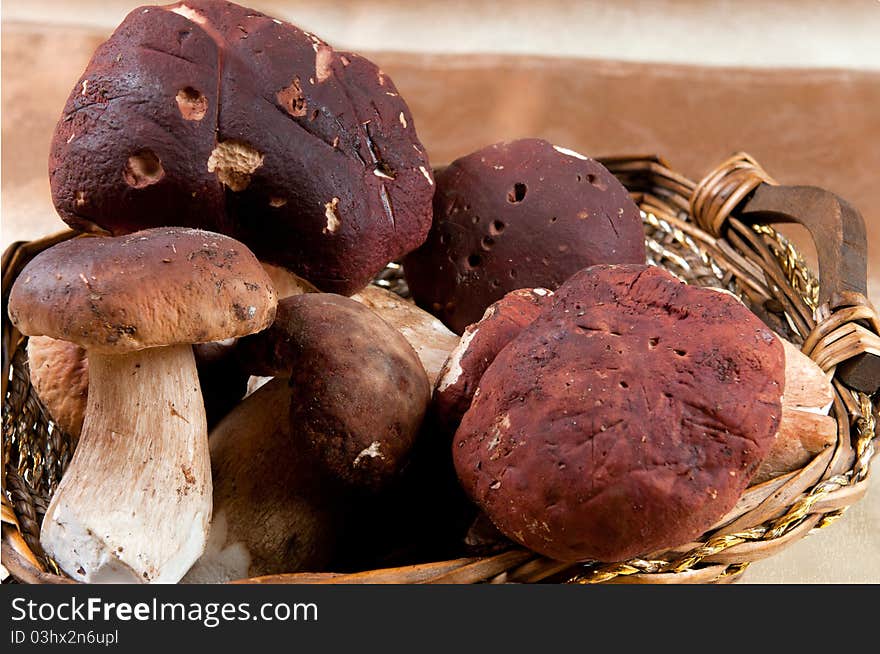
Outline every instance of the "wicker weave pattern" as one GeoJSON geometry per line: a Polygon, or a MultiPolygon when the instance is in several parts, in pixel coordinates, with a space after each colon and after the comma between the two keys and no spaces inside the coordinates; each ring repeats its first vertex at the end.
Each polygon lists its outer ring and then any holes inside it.
{"type": "MultiPolygon", "coordinates": [[[[735,293],[777,333],[799,346],[832,377],[836,392],[832,413],[838,421],[838,443],[801,469],[748,489],[735,508],[697,541],[622,563],[587,562],[575,565],[552,561],[516,547],[492,556],[468,558],[350,574],[295,573],[241,581],[252,583],[532,583],[543,581],[586,583],[727,583],[736,579],[752,561],[767,558],[816,529],[828,526],[865,494],[875,440],[875,406],[867,395],[853,392],[833,377],[836,366],[864,351],[880,355],[880,320],[866,297],[852,293],[834,308],[819,305],[819,283],[793,245],[769,226],[750,227],[736,218],[736,208],[760,183],[776,183],[750,156],[740,153],[724,162],[698,184],[675,172],[657,157],[620,157],[601,161],[627,186],[642,212],[649,263],[663,267],[690,284],[725,288],[735,293]]],[[[30,386],[23,349],[25,339],[8,324],[4,294],[3,377],[4,406],[3,561],[18,580],[29,583],[67,583],[39,546],[39,524],[52,493],[76,444],[50,421],[30,386]]],[[[35,242],[13,245],[3,256],[4,291],[32,255],[75,234],[68,232],[35,242]]],[[[373,282],[405,296],[409,295],[399,265],[392,263],[373,282]]]]}

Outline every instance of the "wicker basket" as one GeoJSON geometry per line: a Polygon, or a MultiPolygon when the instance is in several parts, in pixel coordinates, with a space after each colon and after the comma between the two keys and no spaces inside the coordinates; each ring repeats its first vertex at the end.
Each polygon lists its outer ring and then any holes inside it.
{"type": "MultiPolygon", "coordinates": [[[[626,186],[642,211],[649,263],[662,266],[690,284],[728,288],[740,296],[750,308],[780,335],[798,346],[831,375],[836,393],[832,413],[838,424],[838,441],[803,468],[747,489],[734,509],[696,541],[622,563],[585,562],[577,564],[554,562],[513,545],[487,556],[476,556],[350,573],[296,573],[241,580],[246,583],[497,583],[509,582],[638,583],[726,583],[736,580],[751,562],[773,555],[810,533],[833,522],[865,494],[874,447],[877,389],[880,384],[880,320],[866,296],[865,229],[859,214],[836,196],[815,187],[779,187],[749,155],[739,154],[721,164],[697,184],[669,168],[658,157],[620,157],[601,160],[626,186]],[[798,222],[809,228],[817,245],[822,286],[796,250],[769,222],[798,222]]],[[[53,491],[70,458],[76,443],[52,423],[30,386],[24,347],[26,339],[9,324],[6,307],[10,286],[23,266],[38,252],[76,234],[67,232],[36,241],[11,245],[3,255],[3,438],[2,559],[13,580],[24,583],[72,583],[43,552],[39,542],[39,525],[53,491]]],[[[406,294],[398,267],[390,267],[374,282],[406,294]]]]}

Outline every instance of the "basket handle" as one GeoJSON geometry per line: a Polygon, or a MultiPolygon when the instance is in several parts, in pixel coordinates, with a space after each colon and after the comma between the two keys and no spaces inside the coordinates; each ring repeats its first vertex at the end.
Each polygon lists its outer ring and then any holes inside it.
{"type": "MultiPolygon", "coordinates": [[[[860,213],[842,198],[824,189],[810,186],[785,186],[761,182],[739,208],[736,215],[745,224],[774,223],[795,223],[804,226],[812,237],[817,251],[820,281],[819,296],[820,307],[826,307],[832,312],[854,306],[865,306],[873,315],[873,319],[861,319],[853,321],[876,335],[877,327],[876,315],[867,298],[867,243],[865,223],[860,213]]],[[[865,351],[846,360],[838,366],[836,374],[844,384],[853,389],[872,394],[880,388],[880,353],[865,351]]]]}

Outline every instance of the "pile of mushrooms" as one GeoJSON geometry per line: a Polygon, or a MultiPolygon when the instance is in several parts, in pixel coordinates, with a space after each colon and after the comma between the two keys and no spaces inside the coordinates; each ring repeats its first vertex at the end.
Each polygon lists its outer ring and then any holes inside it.
{"type": "Polygon", "coordinates": [[[747,488],[801,467],[836,440],[831,387],[824,373],[728,292],[690,286],[646,263],[640,212],[621,182],[598,162],[571,149],[533,138],[493,144],[459,158],[434,175],[408,107],[389,77],[373,63],[285,22],[222,0],[189,0],[134,10],[96,52],[68,99],[53,138],[49,164],[52,195],[59,215],[80,235],[37,254],[22,270],[9,293],[9,317],[27,340],[31,385],[56,425],[79,443],[44,517],[41,544],[67,575],[82,582],[213,583],[285,572],[335,570],[337,566],[391,564],[400,552],[467,552],[468,544],[506,539],[559,561],[620,560],[690,541],[721,519],[747,488]],[[380,287],[375,277],[391,261],[401,266],[412,300],[380,287]]]}

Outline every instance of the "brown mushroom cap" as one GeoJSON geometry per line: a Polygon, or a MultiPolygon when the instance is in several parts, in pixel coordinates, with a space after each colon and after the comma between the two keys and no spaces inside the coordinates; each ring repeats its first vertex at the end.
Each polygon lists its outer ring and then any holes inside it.
{"type": "Polygon", "coordinates": [[[393,480],[408,462],[430,398],[430,387],[426,372],[413,348],[399,332],[366,306],[350,298],[328,293],[308,293],[288,297],[279,302],[274,325],[260,333],[240,339],[238,356],[253,374],[290,376],[291,404],[291,431],[306,455],[333,479],[364,488],[378,488],[393,480]]]}
{"type": "Polygon", "coordinates": [[[511,292],[488,307],[480,320],[466,328],[458,344],[448,357],[441,370],[433,391],[432,402],[435,414],[447,425],[455,427],[469,407],[482,375],[500,351],[538,316],[553,292],[546,289],[521,289],[511,292]]]}
{"type": "Polygon", "coordinates": [[[81,433],[88,395],[88,360],[85,350],[72,343],[43,336],[36,336],[28,339],[27,350],[30,380],[39,398],[52,418],[64,432],[78,438],[81,433]]]}
{"type": "Polygon", "coordinates": [[[408,107],[390,79],[372,62],[354,53],[338,51],[314,35],[255,10],[220,0],[190,0],[172,5],[140,7],[132,11],[98,49],[70,94],[54,134],[48,163],[53,200],[59,215],[74,228],[119,234],[167,224],[202,228],[233,236],[249,246],[260,259],[287,267],[326,291],[350,294],[364,286],[387,262],[422,244],[430,225],[434,177],[408,107]]]}
{"type": "Polygon", "coordinates": [[[645,263],[644,233],[638,209],[624,186],[600,162],[540,139],[524,139],[492,145],[461,158],[437,173],[433,224],[424,244],[404,258],[404,269],[409,287],[416,302],[439,317],[457,334],[479,319],[488,305],[514,289],[543,287],[553,290],[580,269],[598,263],[645,263]]]}
{"type": "Polygon", "coordinates": [[[274,287],[259,262],[244,245],[228,237],[196,229],[162,227],[119,237],[74,238],[43,251],[26,265],[11,288],[8,311],[13,324],[25,335],[45,335],[72,342],[94,352],[119,353],[166,345],[217,341],[256,332],[272,323],[276,302],[274,287]]]}
{"type": "Polygon", "coordinates": [[[683,284],[661,268],[634,265],[594,266],[574,275],[556,294],[553,303],[497,356],[482,377],[478,393],[455,435],[453,450],[456,469],[465,489],[505,535],[536,551],[555,559],[616,561],[684,543],[700,535],[734,505],[774,441],[780,419],[785,359],[781,341],[740,302],[724,294],[683,284]]]}

